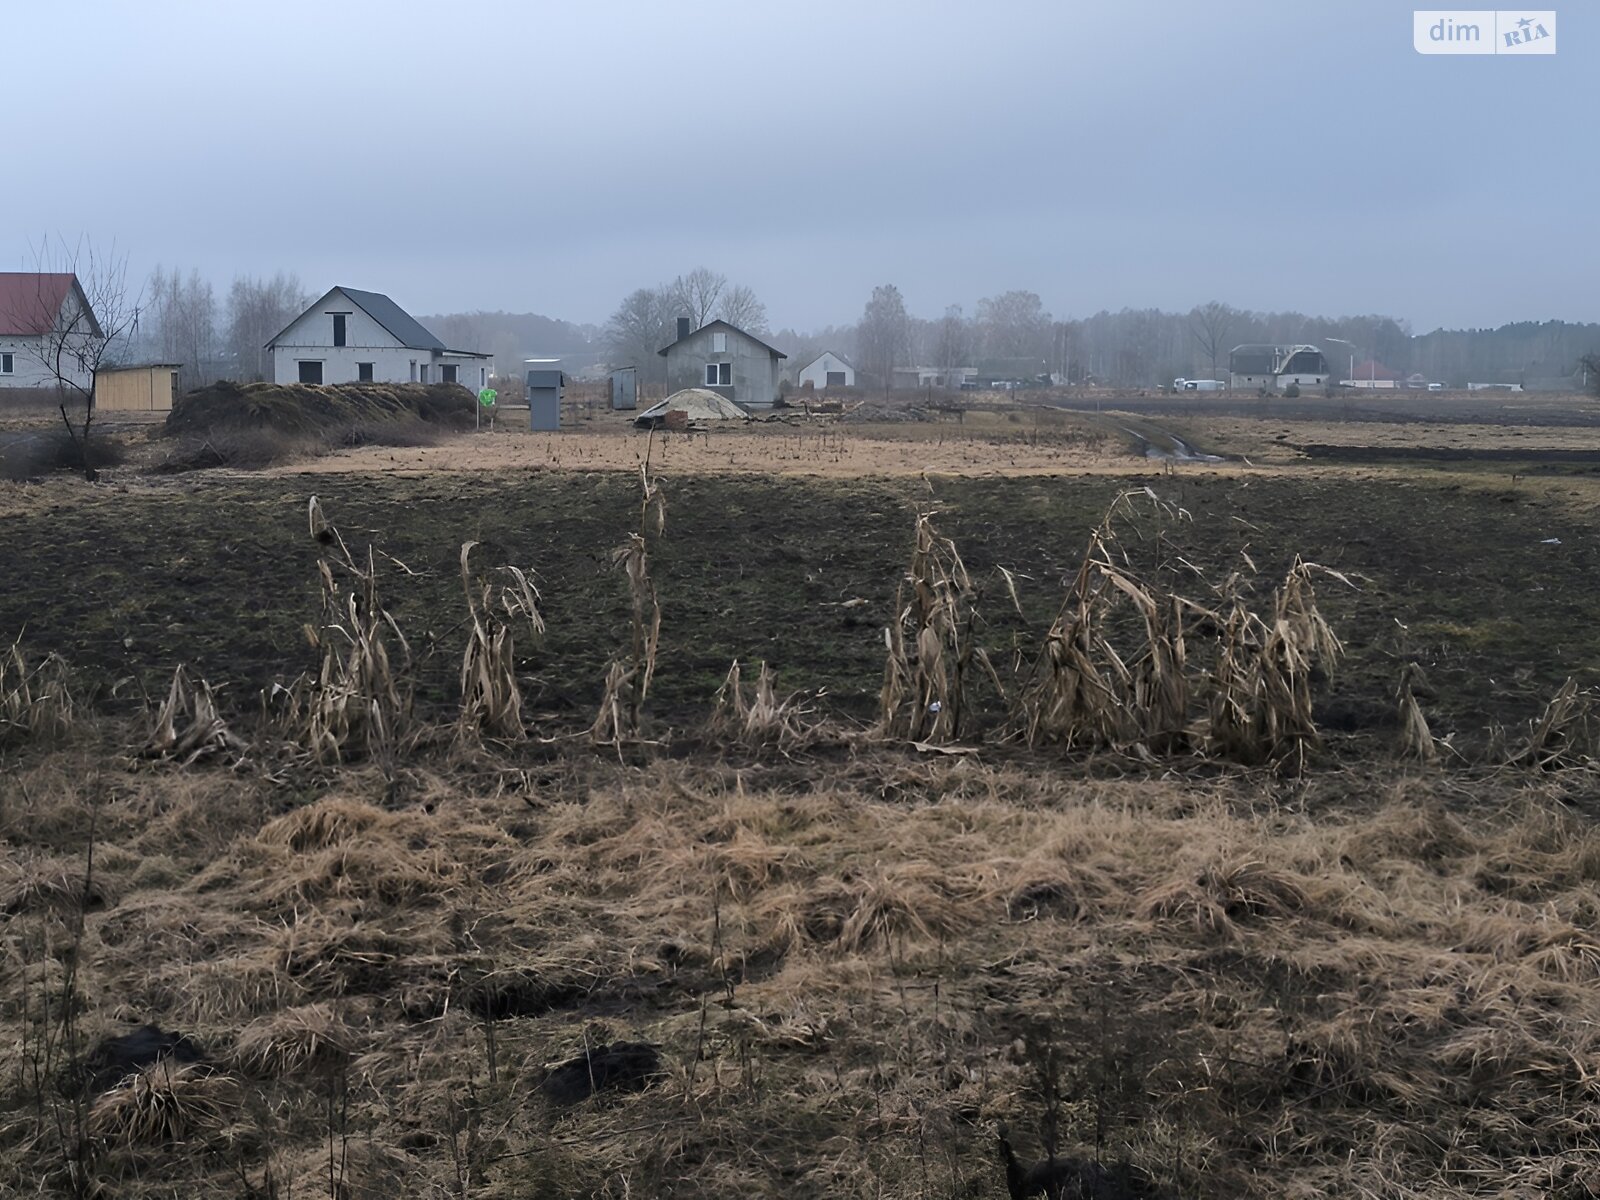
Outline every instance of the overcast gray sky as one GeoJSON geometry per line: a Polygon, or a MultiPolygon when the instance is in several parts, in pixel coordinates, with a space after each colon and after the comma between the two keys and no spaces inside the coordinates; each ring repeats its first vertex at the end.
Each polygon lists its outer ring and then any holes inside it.
{"type": "Polygon", "coordinates": [[[1059,0],[809,0],[805,3],[458,0],[446,4],[85,0],[66,6],[9,0],[0,95],[11,137],[0,187],[0,269],[26,269],[41,233],[116,242],[140,277],[156,264],[198,268],[223,288],[232,274],[292,270],[315,292],[337,282],[387,292],[415,313],[501,308],[600,323],[626,292],[703,264],[757,289],[776,329],[855,321],[875,283],[895,282],[921,316],[1017,287],[1036,291],[1059,317],[1127,306],[1181,309],[1214,298],[1252,309],[1394,313],[1424,329],[1534,319],[1600,320],[1600,152],[1600,6],[1559,7],[1558,54],[1539,58],[1420,56],[1412,49],[1412,7],[1383,0],[1063,3],[1059,0]]]}

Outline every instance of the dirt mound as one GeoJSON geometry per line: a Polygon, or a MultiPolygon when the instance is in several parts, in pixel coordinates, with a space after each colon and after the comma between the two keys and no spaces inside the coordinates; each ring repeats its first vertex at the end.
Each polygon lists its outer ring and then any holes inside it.
{"type": "Polygon", "coordinates": [[[588,1049],[576,1057],[552,1067],[542,1084],[542,1090],[550,1101],[558,1105],[575,1104],[598,1092],[608,1090],[641,1091],[663,1074],[657,1047],[644,1043],[619,1042],[588,1049]]]}
{"type": "Polygon", "coordinates": [[[433,443],[446,433],[472,427],[476,399],[458,384],[392,384],[370,383],[323,386],[296,384],[238,384],[224,381],[179,397],[164,424],[163,433],[177,442],[176,448],[156,469],[162,473],[216,466],[254,467],[321,453],[334,448],[364,445],[417,445],[433,443]]]}
{"type": "Polygon", "coordinates": [[[204,1060],[200,1049],[187,1035],[165,1032],[157,1026],[146,1024],[125,1035],[103,1038],[91,1051],[85,1064],[84,1073],[90,1091],[101,1091],[163,1059],[186,1065],[200,1063],[204,1060]]]}

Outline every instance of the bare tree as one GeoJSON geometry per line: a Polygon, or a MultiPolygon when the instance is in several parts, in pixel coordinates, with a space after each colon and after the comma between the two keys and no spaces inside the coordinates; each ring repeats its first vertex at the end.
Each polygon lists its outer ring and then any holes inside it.
{"type": "Polygon", "coordinates": [[[61,415],[88,481],[98,478],[89,453],[98,372],[123,352],[137,328],[141,310],[141,297],[129,294],[126,284],[126,256],[117,254],[114,244],[106,254],[100,254],[87,239],[70,248],[63,241],[53,252],[45,239],[36,252],[35,287],[23,302],[28,312],[7,314],[15,327],[34,330],[23,350],[36,364],[47,385],[55,387],[61,415]],[[68,410],[82,407],[82,427],[75,427],[68,410]]]}
{"type": "Polygon", "coordinates": [[[1600,352],[1592,352],[1581,357],[1579,363],[1585,381],[1589,388],[1596,396],[1600,396],[1600,352]]]}
{"type": "Polygon", "coordinates": [[[1041,298],[1033,292],[1018,290],[980,300],[977,311],[977,323],[981,332],[986,355],[997,358],[1046,357],[1050,341],[1050,314],[1044,309],[1041,298]]]}
{"type": "Polygon", "coordinates": [[[1244,315],[1227,305],[1215,300],[1194,308],[1188,316],[1189,332],[1209,359],[1212,379],[1217,377],[1219,356],[1226,347],[1230,332],[1244,315]]]}
{"type": "Polygon", "coordinates": [[[952,305],[947,307],[933,332],[934,356],[937,365],[947,373],[954,368],[967,365],[967,361],[972,356],[973,344],[972,331],[969,323],[965,319],[960,305],[952,305]]]}
{"type": "Polygon", "coordinates": [[[857,344],[862,366],[877,377],[885,391],[892,385],[893,371],[907,351],[909,323],[902,295],[894,284],[875,287],[858,326],[857,344]]]}
{"type": "Polygon", "coordinates": [[[768,331],[765,305],[758,298],[752,289],[744,285],[737,285],[727,289],[722,295],[716,310],[716,317],[740,329],[753,334],[764,334],[768,331]]]}
{"type": "Polygon", "coordinates": [[[709,322],[727,285],[727,277],[702,266],[674,279],[668,290],[676,310],[675,315],[686,315],[691,319],[693,329],[699,329],[709,322]]]}
{"type": "Polygon", "coordinates": [[[659,288],[639,288],[628,295],[610,319],[603,333],[603,339],[616,363],[637,366],[642,381],[660,382],[665,379],[665,362],[657,352],[673,340],[675,301],[669,289],[659,288]]]}
{"type": "Polygon", "coordinates": [[[146,286],[145,320],[146,332],[162,362],[180,365],[180,379],[184,388],[193,388],[213,381],[217,374],[217,309],[212,285],[192,269],[186,279],[176,268],[169,273],[157,266],[146,286]]]}
{"type": "Polygon", "coordinates": [[[230,288],[227,306],[227,352],[232,361],[232,373],[240,380],[264,380],[269,376],[270,358],[264,346],[305,309],[311,299],[296,275],[279,272],[269,279],[241,276],[234,279],[230,288]]]}

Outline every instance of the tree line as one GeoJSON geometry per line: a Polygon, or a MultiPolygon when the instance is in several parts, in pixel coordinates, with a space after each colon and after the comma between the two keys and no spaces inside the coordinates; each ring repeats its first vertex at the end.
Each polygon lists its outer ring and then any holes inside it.
{"type": "MultiPolygon", "coordinates": [[[[1454,387],[1471,382],[1593,381],[1584,359],[1600,354],[1600,325],[1558,321],[1518,322],[1491,329],[1436,330],[1416,336],[1406,320],[1383,314],[1330,316],[1246,310],[1213,300],[1183,313],[1138,307],[1062,319],[1049,312],[1037,292],[1014,290],[979,299],[970,314],[957,303],[932,318],[912,315],[896,285],[875,286],[856,322],[810,330],[770,329],[765,305],[751,288],[703,266],[628,294],[601,328],[529,314],[464,312],[424,318],[424,322],[453,347],[493,353],[503,366],[535,352],[638,367],[643,382],[663,382],[666,362],[657,352],[676,338],[676,319],[686,316],[694,329],[718,318],[770,342],[797,368],[828,349],[847,356],[871,383],[882,384],[897,367],[1002,368],[1005,375],[1132,388],[1162,387],[1176,377],[1225,379],[1230,349],[1239,344],[1315,344],[1327,355],[1335,378],[1378,367],[1403,377],[1415,373],[1454,387]]],[[[222,298],[200,273],[157,267],[144,286],[138,326],[120,357],[178,363],[185,389],[226,377],[245,381],[269,378],[272,366],[264,345],[314,299],[293,273],[236,277],[222,298]]]]}
{"type": "Polygon", "coordinates": [[[1226,378],[1230,351],[1240,344],[1315,344],[1325,352],[1335,378],[1380,369],[1405,377],[1415,373],[1457,387],[1473,382],[1567,381],[1576,386],[1594,382],[1595,369],[1585,367],[1585,356],[1600,356],[1600,325],[1556,321],[1512,323],[1495,329],[1439,330],[1416,336],[1405,319],[1382,314],[1330,316],[1241,309],[1213,300],[1185,312],[1129,308],[1070,319],[1052,316],[1037,293],[1019,289],[980,299],[970,315],[956,303],[931,319],[910,314],[899,288],[889,283],[874,288],[856,322],[804,332],[791,328],[768,331],[764,308],[747,288],[735,289],[739,304],[719,303],[727,279],[702,268],[667,285],[636,290],[626,298],[601,333],[602,348],[616,364],[638,365],[645,380],[663,378],[664,365],[656,352],[675,338],[674,318],[687,315],[697,327],[715,314],[784,350],[796,368],[828,350],[845,355],[871,383],[881,385],[897,367],[1002,369],[1007,376],[1050,377],[1058,382],[1137,388],[1163,387],[1175,378],[1226,378]],[[704,277],[717,286],[697,292],[689,281],[704,277]]]}

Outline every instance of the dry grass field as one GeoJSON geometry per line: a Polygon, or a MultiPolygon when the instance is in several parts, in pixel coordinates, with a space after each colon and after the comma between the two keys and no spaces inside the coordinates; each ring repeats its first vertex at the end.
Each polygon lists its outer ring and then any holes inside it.
{"type": "Polygon", "coordinates": [[[0,1196],[469,1197],[1586,1197],[1600,1194],[1600,628],[1592,619],[1600,468],[1536,453],[1582,447],[1549,423],[1279,420],[1280,414],[1018,411],[931,423],[786,425],[648,439],[607,418],[562,436],[499,432],[414,447],[362,447],[260,472],[146,473],[164,450],[125,429],[126,459],[93,487],[65,477],[0,487],[0,1196]],[[1406,458],[1449,438],[1536,451],[1522,460],[1406,458]],[[1142,456],[1171,433],[1229,461],[1173,464],[1142,456]],[[1397,450],[1361,463],[1309,456],[1286,442],[1397,450]]]}

